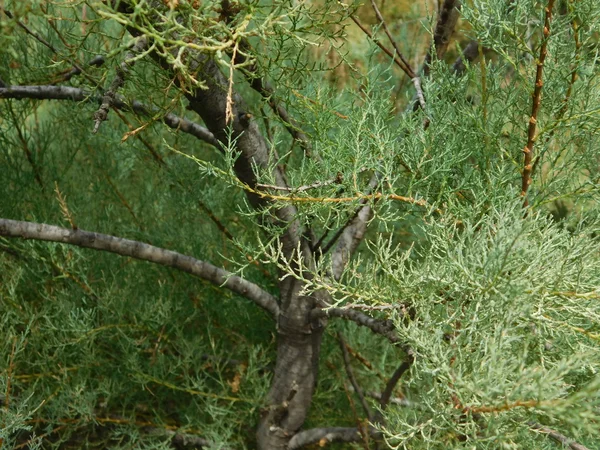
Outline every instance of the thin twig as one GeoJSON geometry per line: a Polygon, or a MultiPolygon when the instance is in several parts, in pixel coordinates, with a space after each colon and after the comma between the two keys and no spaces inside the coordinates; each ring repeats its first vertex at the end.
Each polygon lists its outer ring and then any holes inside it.
{"type": "MultiPolygon", "coordinates": [[[[574,86],[578,78],[578,64],[581,57],[581,50],[582,44],[579,38],[579,26],[576,19],[574,18],[571,23],[575,44],[575,60],[571,68],[571,75],[566,93],[563,99],[563,103],[560,109],[556,115],[556,121],[560,121],[564,116],[568,108],[574,86]]],[[[536,158],[532,168],[531,177],[535,174],[537,168],[543,159],[544,153],[542,153],[536,158]]],[[[546,137],[544,141],[545,146],[551,140],[555,133],[557,128],[554,128],[546,137]]],[[[572,10],[572,0],[569,5],[572,10]]]]}
{"type": "Polygon", "coordinates": [[[391,34],[387,25],[379,9],[376,4],[375,0],[371,0],[371,4],[376,15],[384,30],[384,31],[395,50],[396,54],[401,60],[409,71],[407,74],[412,80],[416,75],[412,69],[409,62],[406,59],[402,53],[396,41],[391,34]]]}
{"type": "Polygon", "coordinates": [[[237,52],[232,63],[243,65],[242,72],[248,81],[251,87],[263,97],[269,105],[271,109],[281,121],[288,132],[299,145],[307,156],[312,157],[318,156],[313,153],[311,144],[309,139],[296,122],[292,118],[284,106],[275,97],[275,91],[269,82],[263,79],[259,74],[259,69],[255,63],[249,63],[248,59],[245,55],[251,48],[250,43],[243,38],[240,43],[241,49],[245,52],[237,52]]]}
{"type": "Polygon", "coordinates": [[[325,309],[317,308],[312,311],[311,316],[313,318],[328,317],[335,317],[350,320],[360,325],[370,329],[374,332],[386,338],[392,343],[399,343],[400,339],[394,329],[393,323],[390,321],[373,318],[359,311],[343,308],[331,308],[325,309]]]}
{"type": "Polygon", "coordinates": [[[340,333],[337,334],[338,340],[341,350],[346,372],[355,392],[359,398],[360,402],[367,417],[372,422],[374,417],[366,400],[363,392],[355,377],[354,373],[351,366],[348,350],[345,341],[340,333]]]}
{"type": "MultiPolygon", "coordinates": [[[[24,135],[16,115],[11,105],[8,103],[8,109],[14,121],[15,126],[14,127],[17,133],[17,136],[22,145],[23,150],[25,154],[27,160],[31,166],[35,180],[43,191],[45,187],[41,175],[40,170],[34,158],[33,153],[29,147],[27,140],[24,135]]],[[[0,88],[1,91],[6,88],[0,88]]]]}
{"type": "Polygon", "coordinates": [[[567,437],[564,435],[553,430],[538,423],[529,422],[531,428],[547,435],[559,443],[564,447],[568,447],[574,450],[589,450],[588,448],[567,437]]]}
{"type": "Polygon", "coordinates": [[[42,36],[36,32],[32,30],[19,20],[15,18],[13,14],[9,11],[4,8],[5,7],[0,6],[0,10],[4,12],[7,17],[15,21],[17,25],[25,31],[25,32],[33,37],[45,46],[50,49],[53,53],[58,54],[57,49],[51,44],[42,36]]]}
{"type": "Polygon", "coordinates": [[[124,61],[117,67],[115,76],[108,90],[104,93],[101,105],[97,112],[94,115],[95,123],[93,131],[94,135],[97,132],[102,122],[107,120],[108,113],[114,102],[118,91],[125,84],[125,79],[138,56],[141,53],[146,49],[148,42],[146,38],[143,36],[138,38],[136,44],[132,47],[131,51],[127,53],[124,61]]]}
{"type": "MultiPolygon", "coordinates": [[[[42,36],[36,32],[32,30],[19,20],[15,18],[11,12],[0,6],[0,11],[3,11],[5,15],[11,19],[15,20],[18,26],[24,30],[28,34],[34,38],[45,46],[53,52],[54,54],[59,55],[58,50],[42,36]]],[[[94,80],[86,74],[82,67],[75,63],[70,61],[71,64],[78,73],[83,74],[90,81],[96,84],[94,80]]],[[[57,31],[55,27],[51,24],[54,30],[57,31]]],[[[62,36],[58,35],[62,40],[62,36]]]]}
{"type": "Polygon", "coordinates": [[[538,115],[541,102],[541,94],[543,86],[543,70],[544,64],[547,54],[547,46],[550,34],[550,24],[552,17],[552,10],[554,6],[555,0],[548,0],[548,4],[545,10],[545,18],[543,32],[543,39],[540,51],[539,59],[537,65],[532,105],[531,115],[529,119],[528,134],[528,138],[527,143],[523,150],[524,156],[521,189],[522,187],[521,195],[524,199],[523,206],[525,209],[529,204],[527,196],[527,192],[532,181],[531,177],[532,171],[533,148],[536,138],[536,131],[538,115]]]}
{"type": "Polygon", "coordinates": [[[278,190],[282,191],[291,192],[303,192],[308,190],[326,186],[334,184],[341,184],[343,180],[343,175],[340,173],[338,173],[335,179],[324,181],[318,181],[311,184],[297,187],[278,186],[266,184],[256,183],[258,188],[278,190]]]}

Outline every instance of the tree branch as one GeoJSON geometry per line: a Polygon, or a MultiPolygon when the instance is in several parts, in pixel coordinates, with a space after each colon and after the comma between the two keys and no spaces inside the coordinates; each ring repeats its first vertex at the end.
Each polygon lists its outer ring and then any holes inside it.
{"type": "Polygon", "coordinates": [[[531,176],[533,167],[532,163],[533,159],[533,149],[536,138],[536,131],[538,114],[541,102],[541,94],[543,86],[543,70],[544,64],[547,54],[547,46],[550,35],[550,25],[552,18],[552,11],[554,6],[555,0],[549,0],[545,10],[545,18],[543,30],[543,38],[539,58],[536,63],[536,72],[531,113],[528,123],[528,133],[527,142],[523,150],[524,155],[521,188],[521,195],[524,199],[523,206],[525,209],[529,204],[527,196],[527,192],[532,180],[531,176]]]}
{"type": "MultiPolygon", "coordinates": [[[[336,248],[332,256],[332,274],[335,280],[339,280],[346,265],[363,239],[367,230],[367,226],[373,215],[372,207],[368,204],[368,199],[364,199],[361,206],[356,210],[354,214],[342,228],[338,230],[328,243],[323,247],[322,252],[324,254],[337,242],[336,248]]],[[[379,178],[378,174],[374,174],[371,178],[368,187],[368,191],[374,191],[379,183],[379,178]]]]}
{"type": "Polygon", "coordinates": [[[104,234],[79,230],[75,230],[44,224],[4,219],[0,219],[0,236],[13,237],[64,243],[82,247],[105,251],[142,260],[177,269],[199,277],[216,285],[224,287],[252,301],[269,312],[275,317],[280,313],[276,298],[255,284],[214,265],[176,252],[160,248],[144,243],[104,234]]]}
{"type": "MultiPolygon", "coordinates": [[[[434,33],[434,48],[437,59],[441,59],[447,50],[451,37],[459,17],[460,1],[458,0],[445,0],[440,9],[438,15],[438,19],[434,33]]],[[[423,71],[424,75],[428,75],[430,70],[430,65],[433,59],[433,52],[430,50],[427,54],[423,66],[423,71]]]]}
{"type": "Polygon", "coordinates": [[[462,75],[466,69],[465,61],[466,62],[470,63],[476,60],[479,56],[479,44],[477,40],[472,40],[463,50],[461,56],[453,63],[452,68],[455,74],[462,75]]]}
{"type": "Polygon", "coordinates": [[[318,444],[322,446],[332,442],[358,442],[362,440],[362,437],[358,429],[354,427],[331,427],[327,428],[316,428],[302,431],[298,433],[290,440],[288,449],[295,450],[314,444],[318,444]]]}
{"type": "Polygon", "coordinates": [[[536,423],[529,423],[531,428],[545,434],[559,443],[564,447],[568,447],[573,450],[589,450],[588,448],[561,434],[555,431],[540,424],[536,423]]]}
{"type": "Polygon", "coordinates": [[[116,68],[116,74],[108,90],[104,93],[100,107],[94,115],[95,123],[93,131],[94,135],[97,132],[102,122],[107,120],[109,111],[115,102],[118,90],[125,84],[125,79],[129,72],[130,67],[134,64],[137,55],[144,51],[148,44],[147,39],[143,36],[137,39],[137,41],[130,51],[126,53],[125,60],[116,68]]]}
{"type": "Polygon", "coordinates": [[[361,312],[352,309],[338,308],[330,308],[326,309],[316,308],[311,311],[311,318],[334,317],[343,318],[354,322],[361,326],[364,326],[370,329],[374,332],[386,338],[392,343],[399,343],[400,339],[394,331],[394,327],[391,321],[384,321],[373,318],[361,312]]]}
{"type": "Polygon", "coordinates": [[[408,359],[400,364],[386,385],[384,390],[381,395],[380,402],[380,406],[382,410],[386,408],[392,396],[393,391],[398,382],[402,376],[410,367],[414,359],[414,357],[409,353],[408,359]]]}
{"type": "Polygon", "coordinates": [[[349,352],[346,344],[341,334],[342,333],[338,333],[338,339],[341,350],[345,368],[349,379],[353,387],[355,392],[359,398],[364,411],[368,418],[371,423],[374,417],[366,400],[363,391],[355,378],[354,373],[350,364],[349,352]]]}
{"type": "MultiPolygon", "coordinates": [[[[102,102],[102,97],[79,88],[62,86],[50,86],[42,85],[40,86],[18,86],[0,87],[0,98],[26,99],[49,100],[69,100],[78,102],[89,101],[100,103],[102,102]]],[[[221,150],[221,145],[209,130],[193,122],[168,112],[159,119],[171,128],[177,130],[190,134],[203,141],[214,146],[221,150]]],[[[113,101],[112,106],[123,111],[131,111],[141,116],[148,117],[161,112],[158,108],[151,108],[136,100],[129,103],[120,96],[116,96],[113,101]]]]}

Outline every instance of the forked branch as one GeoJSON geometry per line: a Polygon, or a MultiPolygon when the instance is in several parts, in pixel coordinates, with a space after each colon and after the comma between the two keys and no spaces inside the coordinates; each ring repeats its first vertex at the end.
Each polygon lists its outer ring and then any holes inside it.
{"type": "Polygon", "coordinates": [[[99,109],[94,115],[95,121],[93,132],[96,134],[102,122],[107,120],[109,111],[113,104],[118,91],[124,84],[130,68],[134,63],[138,54],[142,53],[146,48],[148,44],[147,39],[143,36],[138,38],[135,44],[127,54],[124,61],[117,67],[116,74],[109,88],[104,94],[102,98],[102,102],[99,109]]]}
{"type": "Polygon", "coordinates": [[[255,284],[214,265],[173,251],[160,248],[144,243],[109,235],[86,231],[80,229],[74,230],[51,225],[6,219],[0,219],[0,236],[56,242],[64,243],[97,250],[105,251],[142,260],[177,269],[189,273],[218,286],[224,287],[252,301],[269,312],[275,317],[278,313],[279,309],[276,298],[255,284]]]}
{"type": "MultiPolygon", "coordinates": [[[[157,109],[149,107],[140,102],[135,100],[129,103],[120,96],[113,97],[111,107],[125,111],[132,111],[141,116],[149,117],[158,116],[161,121],[174,130],[178,130],[192,135],[199,139],[220,149],[222,148],[219,143],[210,131],[200,125],[171,113],[163,114],[157,109]]],[[[90,101],[101,103],[103,98],[80,88],[62,86],[43,86],[16,86],[0,87],[0,98],[26,99],[49,100],[69,100],[77,102],[90,101]]]]}

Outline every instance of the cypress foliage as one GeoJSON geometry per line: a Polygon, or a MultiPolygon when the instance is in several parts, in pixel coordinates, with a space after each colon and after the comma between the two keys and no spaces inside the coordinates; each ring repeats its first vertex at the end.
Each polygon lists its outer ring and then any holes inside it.
{"type": "Polygon", "coordinates": [[[308,448],[487,449],[600,448],[600,93],[598,69],[600,6],[596,0],[494,0],[395,2],[140,0],[69,1],[9,0],[0,3],[0,414],[0,444],[7,449],[130,448],[293,449],[308,448]]]}

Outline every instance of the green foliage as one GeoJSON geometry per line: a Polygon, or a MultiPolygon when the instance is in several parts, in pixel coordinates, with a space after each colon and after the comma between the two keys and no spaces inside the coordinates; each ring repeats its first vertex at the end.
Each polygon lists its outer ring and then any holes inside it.
{"type": "MultiPolygon", "coordinates": [[[[139,55],[119,95],[157,108],[152,118],[112,110],[97,135],[92,133],[95,102],[2,100],[0,104],[0,217],[69,226],[69,213],[79,228],[135,239],[202,259],[239,273],[275,295],[280,277],[296,277],[304,281],[306,294],[327,291],[336,307],[354,308],[393,322],[404,346],[414,351],[414,362],[394,393],[407,404],[389,406],[379,427],[390,448],[431,449],[561,448],[531,426],[540,423],[592,448],[600,447],[600,190],[600,94],[598,65],[600,6],[596,0],[558,1],[552,21],[534,149],[535,171],[524,210],[520,183],[547,2],[472,0],[462,5],[460,33],[480,42],[482,59],[456,75],[447,61],[433,60],[429,77],[422,79],[427,108],[413,111],[414,89],[365,36],[353,34],[350,14],[364,14],[364,7],[326,1],[239,2],[135,0],[133,15],[115,10],[108,1],[26,2],[6,0],[3,5],[14,17],[1,14],[0,78],[8,85],[53,84],[77,64],[85,70],[62,84],[85,88],[91,93],[107,89],[132,40],[126,30],[131,27],[153,39],[151,48],[139,55]],[[278,240],[286,226],[268,223],[269,209],[252,210],[244,194],[257,191],[235,177],[236,141],[232,138],[222,153],[191,136],[166,127],[159,119],[168,111],[197,122],[182,93],[205,88],[201,75],[189,70],[191,54],[199,49],[215,58],[248,103],[250,112],[272,148],[271,166],[284,165],[290,186],[322,185],[292,192],[270,190],[271,210],[288,203],[297,206],[298,219],[318,236],[333,236],[365,201],[375,210],[363,244],[338,281],[332,279],[330,254],[302,272],[284,259],[278,240]],[[241,74],[255,64],[253,76],[267,78],[274,86],[273,98],[285,106],[310,141],[311,159],[241,74]],[[148,56],[153,51],[167,58],[183,90],[148,56]],[[99,53],[107,59],[100,68],[84,65],[99,53]],[[372,196],[368,184],[377,173],[380,197],[372,196]],[[16,19],[47,41],[48,46],[19,26],[16,19]],[[245,55],[246,63],[234,63],[232,51],[245,55]]],[[[56,244],[0,238],[0,438],[8,448],[75,448],[168,448],[174,431],[205,437],[216,448],[253,448],[255,427],[269,386],[276,353],[274,324],[249,301],[183,273],[110,254],[56,244]]],[[[365,392],[380,392],[405,353],[364,328],[343,321],[328,328],[322,350],[319,382],[306,427],[355,426],[363,413],[348,385],[335,333],[343,333],[354,351],[353,368],[365,392]]],[[[255,170],[259,184],[275,185],[271,170],[255,170]]],[[[391,6],[390,23],[413,12],[391,6]]],[[[405,35],[401,23],[392,31],[405,35]]]]}

